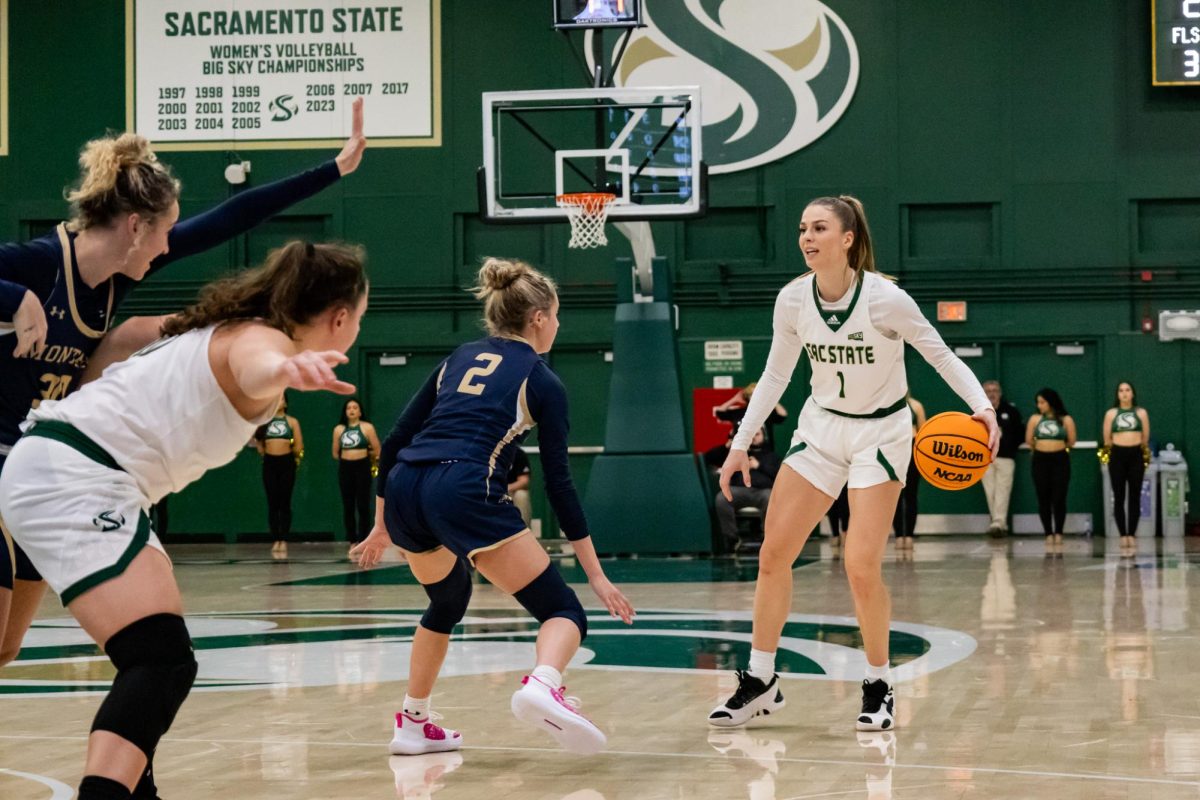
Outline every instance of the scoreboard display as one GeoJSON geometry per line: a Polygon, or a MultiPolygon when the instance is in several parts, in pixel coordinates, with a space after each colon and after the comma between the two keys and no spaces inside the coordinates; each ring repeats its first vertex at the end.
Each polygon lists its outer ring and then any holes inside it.
{"type": "Polygon", "coordinates": [[[1200,0],[1151,0],[1152,18],[1152,81],[1154,85],[1200,85],[1200,0]]]}
{"type": "Polygon", "coordinates": [[[632,28],[641,26],[640,0],[552,0],[554,5],[554,27],[559,30],[567,30],[577,28],[632,28]]]}

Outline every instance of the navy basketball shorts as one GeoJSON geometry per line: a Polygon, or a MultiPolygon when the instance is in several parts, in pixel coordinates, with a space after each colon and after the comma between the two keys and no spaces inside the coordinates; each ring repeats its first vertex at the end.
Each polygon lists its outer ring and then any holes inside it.
{"type": "Polygon", "coordinates": [[[506,494],[502,476],[489,478],[489,467],[485,464],[462,461],[449,461],[437,463],[417,464],[398,462],[389,474],[385,492],[385,523],[393,543],[404,550],[415,553],[429,552],[442,546],[473,564],[478,553],[499,547],[528,529],[519,511],[506,494]]]}

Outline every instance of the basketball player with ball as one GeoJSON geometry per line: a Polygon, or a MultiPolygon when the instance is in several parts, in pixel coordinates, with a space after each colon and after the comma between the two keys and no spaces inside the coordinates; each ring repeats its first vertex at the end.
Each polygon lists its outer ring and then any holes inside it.
{"type": "MultiPolygon", "coordinates": [[[[789,283],[779,294],[774,308],[773,339],[766,365],[720,474],[720,489],[729,497],[730,477],[741,471],[748,484],[748,441],[780,399],[803,352],[807,353],[812,369],[811,390],[775,484],[766,520],[754,601],[752,647],[748,669],[737,671],[738,690],[708,715],[711,726],[740,726],[756,716],[775,713],[786,705],[775,672],[775,654],[791,605],[794,563],[808,537],[847,483],[851,510],[844,559],[866,655],[862,708],[856,719],[857,730],[874,731],[894,728],[892,680],[889,669],[890,596],[882,578],[882,559],[913,447],[911,415],[906,404],[905,342],[914,347],[973,411],[973,418],[960,415],[957,433],[980,439],[979,445],[945,437],[971,469],[946,471],[980,478],[999,444],[996,416],[978,380],[947,346],[907,293],[877,271],[865,213],[859,199],[845,195],[815,199],[805,208],[799,226],[799,245],[810,271],[789,283]],[[970,460],[974,450],[981,450],[982,465],[970,460]]],[[[937,483],[964,486],[966,479],[937,483]]]]}

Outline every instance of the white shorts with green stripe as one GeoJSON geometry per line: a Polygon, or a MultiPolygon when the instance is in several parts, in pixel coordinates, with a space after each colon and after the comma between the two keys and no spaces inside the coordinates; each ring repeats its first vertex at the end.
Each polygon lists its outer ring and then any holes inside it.
{"type": "Polygon", "coordinates": [[[796,431],[783,462],[827,495],[836,498],[845,484],[852,489],[865,488],[894,480],[904,484],[912,451],[912,416],[907,406],[886,416],[854,418],[841,415],[821,408],[810,397],[800,415],[796,431]]]}
{"type": "Polygon", "coordinates": [[[100,463],[108,455],[93,444],[94,451],[54,438],[26,435],[15,445],[0,476],[0,516],[16,542],[20,545],[39,572],[66,605],[88,590],[122,574],[134,557],[148,545],[166,554],[151,527],[147,515],[149,504],[132,476],[112,463],[100,463]]]}

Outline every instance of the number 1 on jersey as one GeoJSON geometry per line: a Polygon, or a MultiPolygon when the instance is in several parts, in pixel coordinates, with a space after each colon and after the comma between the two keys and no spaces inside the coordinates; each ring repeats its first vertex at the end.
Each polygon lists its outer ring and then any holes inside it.
{"type": "Polygon", "coordinates": [[[485,362],[485,366],[473,367],[467,370],[457,389],[458,392],[474,395],[481,395],[485,388],[485,384],[472,382],[477,378],[483,378],[495,372],[501,362],[503,357],[497,354],[489,353],[484,353],[476,356],[475,360],[485,362]]]}
{"type": "Polygon", "coordinates": [[[845,399],[845,381],[843,373],[840,370],[836,373],[840,383],[839,398],[845,399]]]}

